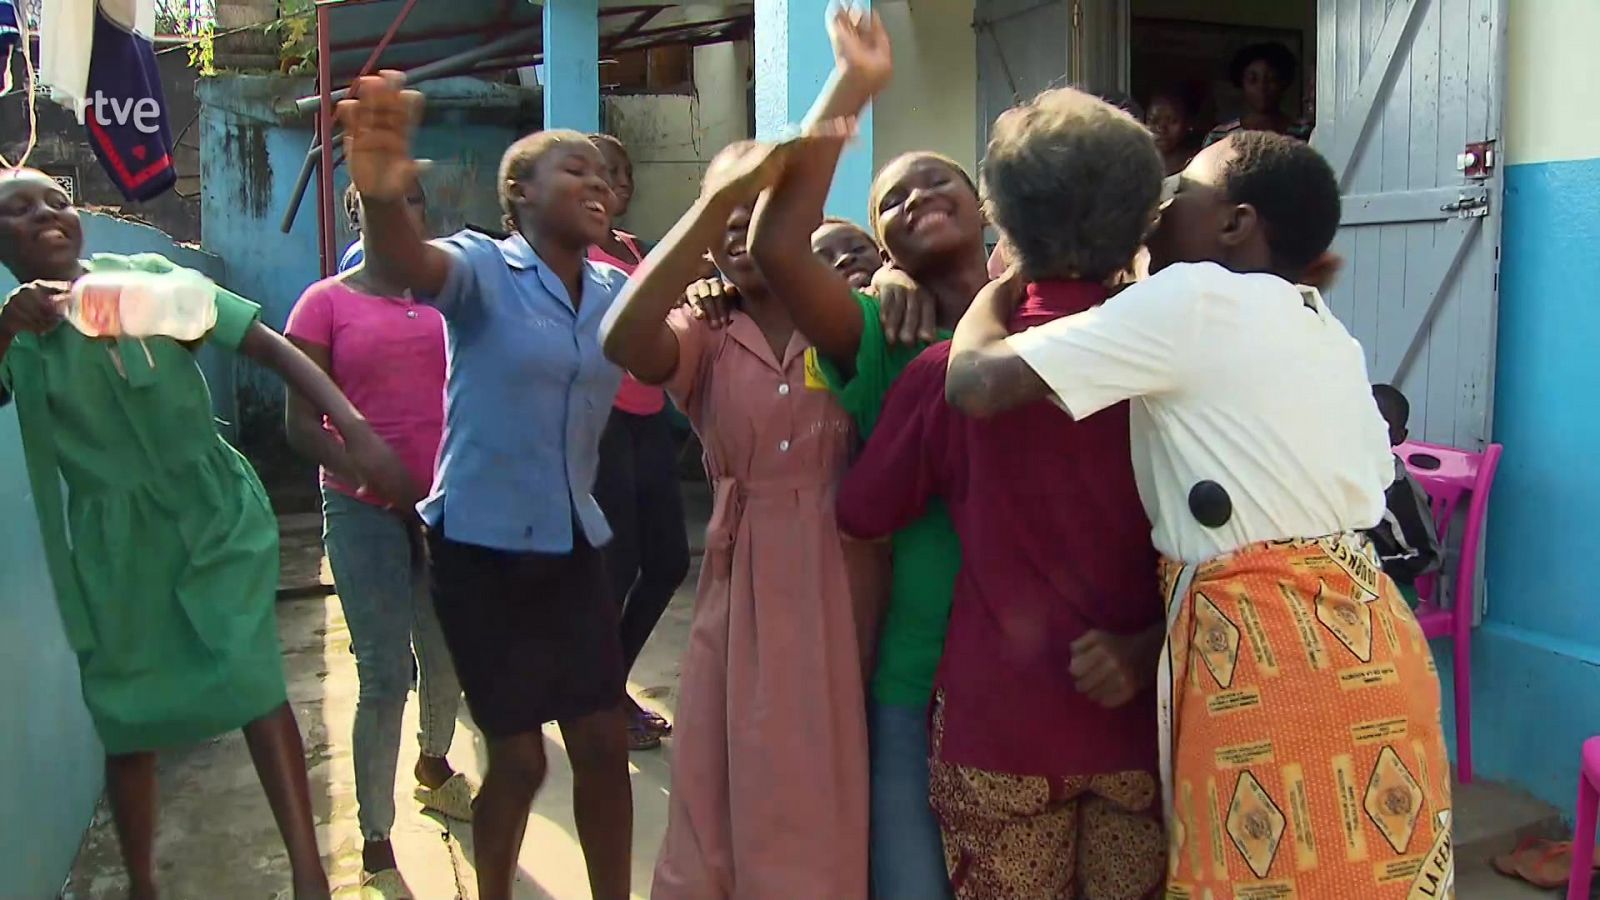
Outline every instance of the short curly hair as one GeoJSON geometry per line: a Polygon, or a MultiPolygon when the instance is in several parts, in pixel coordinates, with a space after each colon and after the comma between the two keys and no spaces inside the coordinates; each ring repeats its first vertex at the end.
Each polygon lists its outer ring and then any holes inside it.
{"type": "Polygon", "coordinates": [[[1028,102],[1005,112],[997,119],[981,169],[985,209],[1025,274],[1032,279],[1105,279],[1129,267],[1151,224],[1160,196],[1163,166],[1150,132],[1131,115],[1098,98],[1070,87],[1047,90],[1028,102]]]}
{"type": "Polygon", "coordinates": [[[590,147],[594,146],[588,135],[573,130],[554,129],[535,132],[518,139],[503,154],[498,170],[498,196],[504,217],[503,224],[507,230],[514,233],[521,229],[516,215],[510,189],[512,183],[529,179],[534,176],[539,161],[550,151],[561,145],[576,143],[590,147]]]}
{"type": "Polygon", "coordinates": [[[1256,61],[1263,61],[1273,68],[1286,87],[1295,81],[1299,73],[1300,63],[1294,54],[1283,44],[1269,41],[1246,46],[1236,53],[1229,64],[1229,79],[1236,88],[1242,88],[1246,70],[1256,61]]]}
{"type": "Polygon", "coordinates": [[[1243,131],[1228,136],[1235,156],[1223,170],[1223,187],[1232,203],[1252,205],[1265,224],[1268,245],[1275,265],[1301,272],[1330,247],[1339,226],[1343,208],[1337,178],[1328,162],[1308,144],[1288,136],[1258,131],[1243,131]]]}

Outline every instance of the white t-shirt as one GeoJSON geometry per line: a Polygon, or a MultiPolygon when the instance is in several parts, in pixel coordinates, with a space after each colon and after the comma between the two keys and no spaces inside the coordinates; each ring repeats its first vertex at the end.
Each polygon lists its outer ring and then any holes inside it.
{"type": "Polygon", "coordinates": [[[1314,291],[1267,274],[1238,274],[1211,263],[1172,265],[1094,309],[1011,336],[1008,344],[1051,387],[1061,405],[1078,419],[1129,399],[1134,470],[1141,498],[1154,526],[1154,547],[1169,557],[1195,564],[1259,541],[1312,537],[1370,528],[1384,515],[1384,492],[1395,474],[1386,428],[1372,397],[1362,350],[1314,291]],[[1231,502],[1231,516],[1216,528],[1203,525],[1189,507],[1192,488],[1205,480],[1221,485],[1231,502]]]}

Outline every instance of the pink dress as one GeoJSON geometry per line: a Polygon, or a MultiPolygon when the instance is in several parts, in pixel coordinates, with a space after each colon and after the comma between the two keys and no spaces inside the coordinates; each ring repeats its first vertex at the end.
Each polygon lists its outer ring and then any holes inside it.
{"type": "Polygon", "coordinates": [[[796,332],[780,363],[757,324],[738,312],[726,328],[716,332],[680,310],[668,318],[680,341],[680,366],[665,388],[699,434],[715,494],[688,648],[683,661],[674,736],[669,820],[650,895],[656,900],[789,900],[864,900],[867,890],[868,768],[861,653],[866,631],[859,617],[872,605],[851,598],[877,586],[876,549],[843,539],[836,526],[835,488],[847,465],[853,441],[852,422],[824,387],[807,387],[804,339],[796,332]]]}

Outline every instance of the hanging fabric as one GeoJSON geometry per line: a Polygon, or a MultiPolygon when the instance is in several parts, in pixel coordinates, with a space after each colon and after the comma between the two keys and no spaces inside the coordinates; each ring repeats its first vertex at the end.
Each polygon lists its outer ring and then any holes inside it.
{"type": "Polygon", "coordinates": [[[145,202],[170,189],[177,181],[172,159],[173,140],[159,71],[150,41],[118,25],[102,11],[95,16],[93,62],[87,85],[99,111],[84,118],[92,148],[105,171],[127,200],[145,202]]]}
{"type": "Polygon", "coordinates": [[[36,93],[37,79],[33,69],[31,47],[25,14],[18,13],[12,0],[0,0],[0,68],[4,69],[0,77],[0,97],[9,94],[14,86],[11,72],[14,53],[19,49],[23,63],[28,121],[27,134],[22,154],[13,162],[0,153],[0,167],[8,169],[25,165],[36,145],[38,132],[37,123],[36,93]]]}
{"type": "Polygon", "coordinates": [[[147,39],[153,39],[155,35],[155,0],[99,0],[100,10],[116,24],[126,31],[131,31],[147,39]]]}
{"type": "Polygon", "coordinates": [[[90,37],[95,33],[96,0],[42,0],[40,19],[40,64],[37,79],[49,90],[51,99],[75,113],[80,113],[88,96],[88,79],[93,47],[90,37]]]}

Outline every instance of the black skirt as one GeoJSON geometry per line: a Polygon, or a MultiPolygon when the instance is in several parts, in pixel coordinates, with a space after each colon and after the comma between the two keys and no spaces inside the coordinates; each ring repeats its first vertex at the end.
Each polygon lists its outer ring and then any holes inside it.
{"type": "Polygon", "coordinates": [[[432,595],[444,637],[453,658],[468,708],[482,732],[493,739],[538,731],[548,721],[568,721],[616,707],[624,698],[625,680],[616,607],[610,593],[602,552],[590,546],[575,522],[573,552],[562,554],[505,551],[449,540],[438,529],[428,532],[432,595]]]}

